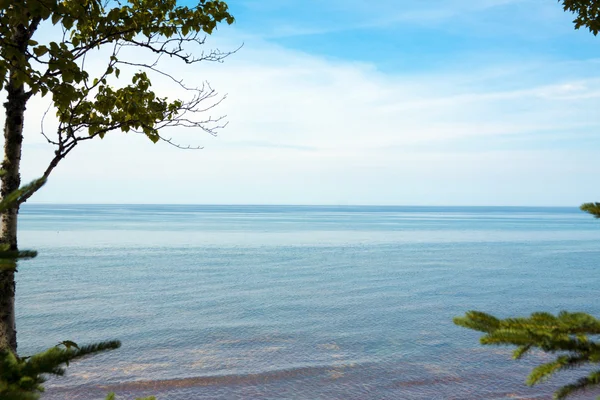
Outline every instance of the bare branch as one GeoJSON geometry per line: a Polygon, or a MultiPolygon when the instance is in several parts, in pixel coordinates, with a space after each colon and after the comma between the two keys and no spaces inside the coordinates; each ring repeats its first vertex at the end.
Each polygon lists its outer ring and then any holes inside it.
{"type": "Polygon", "coordinates": [[[160,135],[160,140],[165,142],[172,146],[173,146],[179,149],[186,150],[200,150],[205,148],[202,146],[194,146],[188,145],[186,146],[178,144],[172,141],[172,138],[167,139],[161,136],[160,135]]]}
{"type": "Polygon", "coordinates": [[[187,64],[191,64],[203,61],[223,62],[224,59],[240,50],[243,46],[243,44],[235,50],[227,52],[220,51],[219,49],[214,49],[207,53],[202,51],[198,57],[185,52],[183,45],[187,43],[194,43],[200,45],[205,45],[206,36],[199,38],[199,32],[188,36],[179,35],[179,37],[160,40],[154,38],[157,36],[149,36],[147,40],[141,41],[134,39],[126,40],[123,46],[127,46],[141,48],[145,48],[157,54],[166,55],[178,58],[187,64]]]}
{"type": "Polygon", "coordinates": [[[163,76],[167,77],[183,89],[189,91],[194,91],[203,90],[203,89],[187,87],[183,82],[183,79],[178,80],[172,75],[157,68],[155,68],[163,54],[162,54],[151,64],[122,61],[120,60],[115,63],[119,64],[131,66],[148,69],[163,76]]]}
{"type": "Polygon", "coordinates": [[[40,132],[48,142],[49,143],[58,146],[60,146],[61,140],[60,132],[57,134],[59,134],[59,138],[58,142],[52,140],[45,134],[44,125],[45,119],[53,104],[49,104],[49,105],[45,112],[44,113],[40,122],[40,132]]]}
{"type": "MultiPolygon", "coordinates": [[[[66,108],[62,107],[56,132],[56,139],[48,137],[44,129],[44,122],[50,107],[44,114],[41,124],[41,133],[48,142],[56,147],[55,153],[43,176],[47,178],[65,156],[75,148],[79,142],[90,140],[116,130],[131,131],[149,136],[153,140],[159,140],[177,148],[187,150],[203,149],[203,146],[186,145],[178,143],[171,137],[167,137],[161,132],[167,128],[190,128],[199,129],[215,137],[219,130],[227,126],[224,116],[207,118],[199,115],[208,112],[220,104],[226,97],[218,95],[208,82],[204,82],[198,87],[190,87],[170,73],[160,68],[160,62],[164,56],[174,57],[188,64],[192,64],[202,61],[222,62],[226,57],[237,52],[243,45],[230,52],[223,52],[218,49],[192,54],[183,49],[189,45],[204,45],[207,36],[198,32],[186,35],[179,31],[167,38],[159,34],[157,30],[143,38],[136,36],[131,38],[130,33],[139,31],[139,27],[115,25],[103,27],[102,33],[74,46],[70,36],[72,30],[63,29],[62,42],[71,47],[69,60],[78,63],[80,71],[85,71],[87,53],[104,45],[113,44],[113,49],[104,72],[93,81],[84,76],[81,82],[70,84],[78,90],[78,95],[66,108]],[[118,64],[150,71],[167,78],[180,88],[191,94],[191,98],[175,103],[162,103],[170,106],[157,115],[158,119],[150,122],[146,119],[119,121],[111,116],[113,111],[105,109],[101,113],[106,118],[94,119],[86,118],[90,105],[95,106],[94,93],[113,73],[118,64]],[[146,63],[133,60],[124,60],[119,58],[119,52],[124,47],[133,47],[146,50],[158,55],[152,62],[146,63]],[[173,104],[177,104],[175,112],[170,108],[173,104]]],[[[47,66],[45,71],[40,71],[38,81],[44,82],[58,78],[62,71],[50,67],[50,59],[31,54],[31,59],[47,66]]],[[[161,26],[172,27],[169,23],[162,23],[161,26]]],[[[158,98],[157,105],[166,100],[158,98]]],[[[106,0],[106,8],[111,0],[106,0]]]]}

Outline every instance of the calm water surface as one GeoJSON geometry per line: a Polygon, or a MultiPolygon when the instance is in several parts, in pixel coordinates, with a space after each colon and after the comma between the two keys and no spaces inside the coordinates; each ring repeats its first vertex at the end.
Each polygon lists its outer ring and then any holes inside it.
{"type": "Polygon", "coordinates": [[[116,338],[123,341],[123,348],[70,366],[68,376],[50,381],[43,399],[101,399],[110,390],[127,398],[155,394],[161,399],[550,399],[552,392],[567,376],[532,389],[522,383],[531,366],[546,358],[540,353],[518,362],[510,360],[509,348],[482,348],[478,343],[478,334],[452,325],[451,318],[473,308],[501,316],[526,315],[533,311],[582,311],[600,315],[598,291],[600,256],[600,222],[572,208],[370,207],[218,206],[26,205],[21,212],[20,247],[38,249],[39,257],[21,264],[18,276],[17,321],[22,355],[39,351],[68,338],[81,343],[116,338]]]}

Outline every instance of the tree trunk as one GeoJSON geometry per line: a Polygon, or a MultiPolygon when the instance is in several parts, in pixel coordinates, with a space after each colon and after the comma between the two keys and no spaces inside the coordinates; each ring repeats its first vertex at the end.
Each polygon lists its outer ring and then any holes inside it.
{"type": "MultiPolygon", "coordinates": [[[[4,158],[1,166],[5,173],[1,179],[0,194],[3,198],[20,187],[20,166],[23,137],[23,128],[24,114],[28,98],[23,83],[15,81],[12,68],[8,72],[10,77],[6,86],[7,100],[4,104],[5,109],[4,144],[4,158]]],[[[15,271],[0,271],[0,349],[8,349],[16,354],[17,342],[15,320],[15,271]]],[[[8,246],[10,250],[17,250],[17,219],[19,206],[17,205],[0,213],[0,243],[8,246]]],[[[13,30],[12,41],[23,56],[31,33],[21,24],[13,30]]],[[[18,58],[14,57],[13,69],[18,63],[18,58]]]]}
{"type": "MultiPolygon", "coordinates": [[[[4,159],[1,166],[5,173],[2,179],[0,193],[3,198],[20,187],[20,170],[21,152],[23,137],[23,127],[24,113],[27,100],[22,83],[18,86],[11,80],[7,86],[7,100],[5,104],[6,116],[4,131],[4,159]]],[[[0,271],[0,349],[9,349],[16,353],[17,343],[15,321],[15,280],[13,271],[0,271]]],[[[9,250],[17,250],[17,225],[18,205],[2,212],[0,216],[0,242],[9,246],[9,250]]]]}

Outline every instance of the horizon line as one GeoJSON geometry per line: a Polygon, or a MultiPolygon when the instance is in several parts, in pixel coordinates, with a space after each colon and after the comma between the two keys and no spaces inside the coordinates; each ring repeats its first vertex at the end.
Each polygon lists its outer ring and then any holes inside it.
{"type": "Polygon", "coordinates": [[[579,209],[580,206],[568,205],[456,205],[428,204],[424,205],[406,204],[304,204],[282,203],[79,203],[41,202],[28,202],[21,204],[32,205],[50,205],[73,206],[221,206],[249,206],[264,207],[268,206],[281,207],[421,207],[425,208],[430,207],[462,208],[466,207],[473,208],[544,208],[575,208],[579,209]]]}

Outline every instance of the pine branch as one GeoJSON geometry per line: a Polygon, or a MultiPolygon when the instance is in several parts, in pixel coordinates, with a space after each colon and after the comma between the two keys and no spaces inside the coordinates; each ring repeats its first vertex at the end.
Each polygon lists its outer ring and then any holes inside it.
{"type": "Polygon", "coordinates": [[[580,209],[583,211],[593,215],[596,218],[600,218],[600,203],[598,202],[593,202],[589,203],[585,203],[580,206],[580,209]]]}
{"type": "Polygon", "coordinates": [[[578,380],[573,384],[566,385],[561,388],[556,392],[554,397],[558,400],[562,400],[575,393],[579,391],[584,391],[590,387],[595,386],[600,384],[600,370],[596,371],[592,371],[589,375],[578,380]]]}
{"type": "Polygon", "coordinates": [[[63,376],[65,372],[63,365],[68,366],[69,362],[91,355],[119,348],[121,344],[117,341],[107,341],[79,347],[74,342],[66,341],[54,347],[30,357],[19,357],[7,350],[0,351],[0,398],[16,400],[39,400],[39,394],[44,390],[42,385],[46,380],[47,375],[63,376]]]}
{"type": "MultiPolygon", "coordinates": [[[[21,203],[24,199],[32,194],[45,184],[46,181],[43,177],[28,184],[9,194],[0,200],[0,211],[3,211],[21,203]]],[[[15,271],[17,266],[16,259],[29,259],[37,256],[37,252],[29,250],[20,251],[10,250],[10,244],[0,244],[0,271],[9,270],[15,271]]],[[[6,172],[4,170],[0,170],[0,176],[4,176],[6,172]]]]}
{"type": "MultiPolygon", "coordinates": [[[[547,353],[557,354],[556,360],[543,364],[533,369],[527,380],[527,385],[534,385],[546,381],[557,372],[569,369],[573,369],[586,365],[600,363],[600,343],[592,340],[600,334],[600,320],[588,314],[580,313],[560,312],[557,316],[547,313],[534,313],[529,317],[499,319],[491,315],[476,311],[469,311],[462,317],[458,317],[453,320],[457,325],[483,332],[480,342],[485,345],[512,345],[518,347],[513,353],[513,358],[518,359],[522,357],[532,349],[537,348],[547,353]]],[[[600,370],[570,385],[565,386],[555,393],[556,398],[562,399],[575,391],[587,389],[600,383],[600,370]]]]}
{"type": "Polygon", "coordinates": [[[64,375],[64,370],[60,365],[64,364],[68,365],[69,362],[82,358],[86,356],[102,352],[119,348],[122,344],[118,341],[108,341],[91,344],[77,348],[66,347],[68,348],[54,347],[49,349],[42,353],[36,354],[28,359],[22,371],[28,375],[45,374],[64,375]]]}
{"type": "Polygon", "coordinates": [[[25,185],[6,196],[0,201],[0,210],[5,210],[13,207],[13,206],[21,204],[23,202],[44,185],[46,181],[46,178],[41,178],[33,181],[26,185],[25,185]]]}

